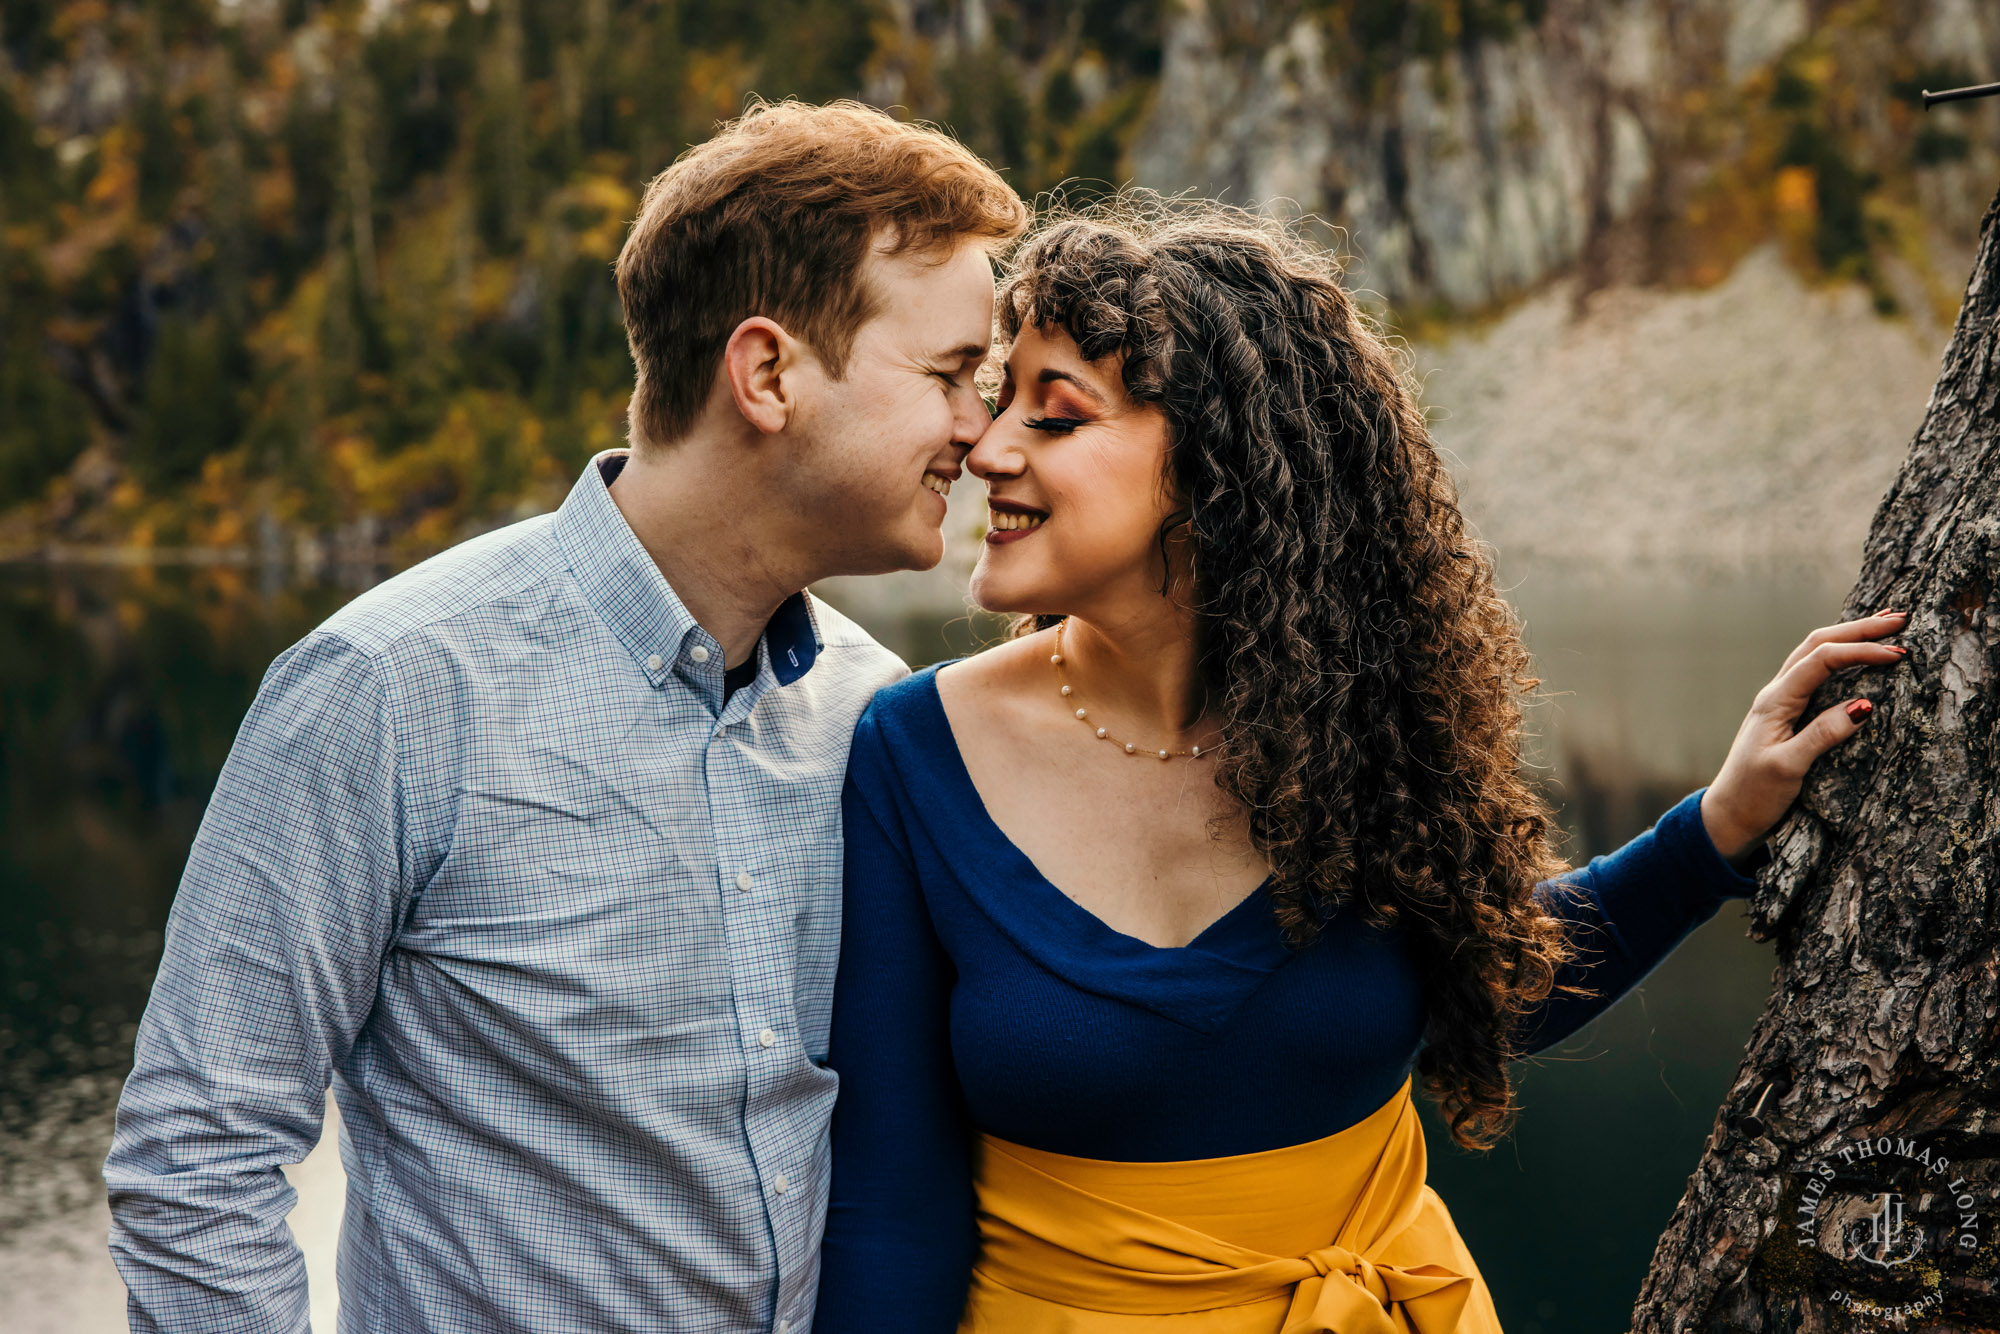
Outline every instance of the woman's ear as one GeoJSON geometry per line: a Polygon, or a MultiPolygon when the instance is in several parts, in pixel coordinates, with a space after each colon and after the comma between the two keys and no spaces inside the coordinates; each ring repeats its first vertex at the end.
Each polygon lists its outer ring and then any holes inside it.
{"type": "Polygon", "coordinates": [[[723,353],[722,368],[737,410],[747,423],[765,435],[776,434],[788,427],[797,406],[795,376],[806,353],[802,344],[771,319],[755,315],[742,321],[730,336],[723,353]]]}

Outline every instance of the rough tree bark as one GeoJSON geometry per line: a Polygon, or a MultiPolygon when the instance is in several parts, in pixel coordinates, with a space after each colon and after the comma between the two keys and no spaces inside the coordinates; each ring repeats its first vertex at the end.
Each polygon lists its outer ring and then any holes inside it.
{"type": "Polygon", "coordinates": [[[1858,693],[1876,702],[1871,721],[1809,773],[1800,802],[1777,830],[1751,906],[1753,937],[1779,943],[1774,989],[1690,1183],[1657,1249],[1634,1313],[1633,1334],[1767,1334],[1860,1329],[1987,1330],[2000,1327],[2000,981],[1997,971],[2000,861],[2000,660],[1994,598],[2000,555],[2000,196],[1985,214],[1976,261],[1933,394],[1902,470],[1876,513],[1842,620],[1890,607],[1909,610],[1906,664],[1837,672],[1804,716],[1858,693]]]}

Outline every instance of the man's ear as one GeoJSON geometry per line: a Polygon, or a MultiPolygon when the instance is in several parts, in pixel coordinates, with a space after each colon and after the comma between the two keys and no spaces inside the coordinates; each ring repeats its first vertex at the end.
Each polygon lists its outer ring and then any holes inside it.
{"type": "Polygon", "coordinates": [[[725,346],[722,367],[736,409],[749,424],[766,435],[780,433],[788,426],[796,409],[797,373],[807,354],[803,345],[775,322],[763,316],[752,316],[739,323],[725,346]]]}

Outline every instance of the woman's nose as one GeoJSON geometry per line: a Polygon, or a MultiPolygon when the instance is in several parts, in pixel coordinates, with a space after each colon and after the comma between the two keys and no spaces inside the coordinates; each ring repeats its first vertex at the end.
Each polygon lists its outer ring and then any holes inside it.
{"type": "Polygon", "coordinates": [[[1011,411],[1003,410],[992,421],[964,460],[966,469],[982,479],[997,476],[1010,476],[1020,472],[1024,462],[1023,455],[1014,440],[1016,426],[1011,411]]]}

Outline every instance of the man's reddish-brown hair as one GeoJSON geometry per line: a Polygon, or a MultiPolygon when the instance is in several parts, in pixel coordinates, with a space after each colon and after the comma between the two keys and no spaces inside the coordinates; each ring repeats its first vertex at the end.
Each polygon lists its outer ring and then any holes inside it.
{"type": "Polygon", "coordinates": [[[935,128],[902,122],[864,104],[844,100],[821,105],[758,102],[652,180],[616,264],[617,282],[637,377],[629,411],[634,444],[665,444],[690,430],[707,400],[728,337],[744,319],[762,314],[805,342],[836,379],[843,375],[857,330],[876,313],[876,297],[864,280],[863,263],[878,242],[884,253],[951,252],[962,239],[1004,242],[1022,232],[1029,217],[1023,202],[998,174],[963,145],[935,128]]]}

